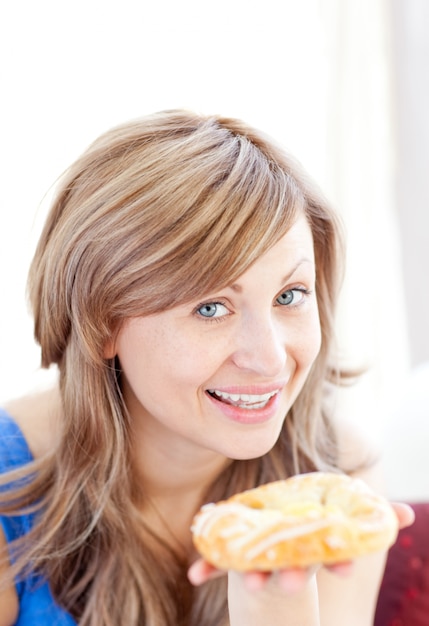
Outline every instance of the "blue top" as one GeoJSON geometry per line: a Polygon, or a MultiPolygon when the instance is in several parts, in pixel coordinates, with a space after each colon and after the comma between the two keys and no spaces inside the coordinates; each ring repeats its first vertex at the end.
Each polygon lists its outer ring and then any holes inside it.
{"type": "MultiPolygon", "coordinates": [[[[16,582],[16,588],[19,600],[20,610],[15,626],[76,626],[75,620],[63,609],[56,603],[51,593],[48,582],[39,575],[33,575],[16,582]]],[[[0,474],[30,462],[33,458],[22,432],[14,421],[4,410],[0,409],[0,474]]],[[[32,513],[20,516],[12,517],[0,516],[0,523],[8,542],[27,533],[31,528],[34,520],[32,513]]]]}

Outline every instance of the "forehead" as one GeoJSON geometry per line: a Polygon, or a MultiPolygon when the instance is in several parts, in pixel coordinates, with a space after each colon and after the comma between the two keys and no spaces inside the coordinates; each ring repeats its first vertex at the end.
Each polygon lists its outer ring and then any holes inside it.
{"type": "Polygon", "coordinates": [[[294,270],[304,264],[315,265],[315,258],[312,231],[307,221],[303,216],[296,220],[292,226],[273,246],[266,251],[235,281],[230,286],[235,290],[239,290],[240,286],[240,279],[248,274],[251,274],[253,269],[259,268],[265,272],[283,272],[287,275],[292,274],[294,270]]]}
{"type": "Polygon", "coordinates": [[[253,261],[239,276],[230,282],[225,282],[210,289],[201,289],[208,296],[218,289],[227,288],[238,294],[250,287],[257,285],[261,286],[274,284],[281,287],[300,270],[300,277],[305,276],[306,280],[312,281],[315,273],[315,259],[312,232],[306,219],[303,217],[296,220],[290,229],[274,244],[253,261]]]}
{"type": "Polygon", "coordinates": [[[314,261],[314,249],[313,234],[305,214],[300,214],[287,231],[269,248],[256,259],[257,262],[262,259],[271,259],[275,262],[281,261],[281,264],[295,263],[298,258],[305,256],[310,260],[314,261]]]}

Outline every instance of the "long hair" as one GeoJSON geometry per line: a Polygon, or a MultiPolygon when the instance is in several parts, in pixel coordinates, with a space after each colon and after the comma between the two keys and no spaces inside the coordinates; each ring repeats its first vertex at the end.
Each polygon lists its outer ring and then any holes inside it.
{"type": "Polygon", "coordinates": [[[64,175],[41,236],[29,273],[29,293],[43,366],[59,365],[61,400],[61,434],[55,451],[15,474],[32,476],[18,487],[1,494],[0,510],[10,514],[31,506],[37,511],[37,524],[17,546],[17,569],[29,563],[48,578],[55,597],[84,626],[168,626],[219,626],[227,619],[225,582],[213,581],[194,591],[186,581],[186,556],[163,543],[146,524],[136,505],[138,489],[130,466],[132,440],[131,423],[122,398],[118,362],[105,358],[105,347],[127,318],[151,314],[194,299],[234,281],[288,231],[299,213],[305,213],[313,234],[317,272],[317,294],[323,345],[300,395],[286,417],[282,432],[274,448],[260,459],[233,462],[211,487],[205,498],[219,499],[239,490],[299,472],[331,468],[337,464],[331,426],[323,408],[324,389],[335,374],[332,361],[334,314],[341,274],[342,246],[339,225],[327,202],[294,161],[265,136],[238,120],[169,110],[116,127],[97,139],[64,175]]]}

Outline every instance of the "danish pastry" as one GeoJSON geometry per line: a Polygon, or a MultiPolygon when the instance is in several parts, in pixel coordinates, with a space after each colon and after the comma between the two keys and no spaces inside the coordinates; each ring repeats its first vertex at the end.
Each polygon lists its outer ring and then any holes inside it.
{"type": "Polygon", "coordinates": [[[204,505],[194,518],[192,530],[195,547],[208,562],[221,569],[266,571],[289,567],[304,567],[319,563],[330,563],[346,561],[365,554],[386,549],[395,542],[398,531],[398,520],[391,505],[381,496],[373,492],[362,480],[335,473],[313,472],[270,483],[235,495],[221,502],[204,505]]]}

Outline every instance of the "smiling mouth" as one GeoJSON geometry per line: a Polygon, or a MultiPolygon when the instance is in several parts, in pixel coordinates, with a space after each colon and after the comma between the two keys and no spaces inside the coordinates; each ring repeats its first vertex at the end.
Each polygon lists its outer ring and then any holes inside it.
{"type": "Polygon", "coordinates": [[[278,389],[271,392],[263,394],[242,394],[228,393],[214,389],[210,389],[206,391],[217,401],[243,409],[253,410],[265,408],[269,402],[279,391],[278,389]]]}

